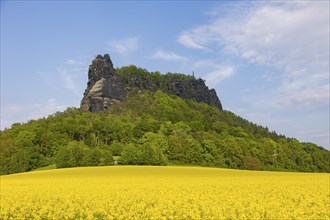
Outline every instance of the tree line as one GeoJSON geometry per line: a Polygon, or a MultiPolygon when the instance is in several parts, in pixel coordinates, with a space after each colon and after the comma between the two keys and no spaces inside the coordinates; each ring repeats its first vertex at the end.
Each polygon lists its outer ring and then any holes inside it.
{"type": "Polygon", "coordinates": [[[115,104],[108,112],[93,113],[70,107],[63,112],[58,112],[47,117],[21,124],[16,122],[11,128],[0,132],[0,174],[7,174],[28,171],[55,163],[59,167],[92,166],[104,166],[116,163],[126,165],[191,165],[256,170],[269,170],[315,172],[329,172],[329,162],[330,152],[312,143],[302,143],[293,138],[288,138],[275,132],[271,132],[266,128],[250,122],[228,111],[223,111],[203,103],[198,103],[191,100],[184,100],[174,95],[169,95],[160,91],[154,92],[147,91],[136,94],[130,93],[124,102],[115,104]]]}

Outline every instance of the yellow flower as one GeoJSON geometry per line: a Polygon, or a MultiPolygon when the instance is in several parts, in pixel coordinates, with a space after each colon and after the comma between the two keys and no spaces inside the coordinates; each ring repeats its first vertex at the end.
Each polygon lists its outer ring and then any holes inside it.
{"type": "Polygon", "coordinates": [[[111,167],[103,167],[62,169],[1,176],[1,210],[0,219],[126,219],[216,219],[330,219],[329,184],[329,174],[286,173],[276,172],[245,171],[209,168],[170,167],[115,166],[111,167]]]}

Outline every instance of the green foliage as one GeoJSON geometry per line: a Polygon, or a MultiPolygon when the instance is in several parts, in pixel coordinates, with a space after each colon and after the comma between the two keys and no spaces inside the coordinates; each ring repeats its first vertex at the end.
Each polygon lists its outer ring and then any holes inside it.
{"type": "Polygon", "coordinates": [[[56,164],[50,164],[50,165],[38,168],[32,171],[38,171],[47,170],[56,169],[57,168],[56,164]]]}
{"type": "Polygon", "coordinates": [[[121,154],[120,163],[130,165],[135,165],[139,164],[139,153],[138,148],[132,143],[128,143],[130,144],[125,145],[121,154]]]}
{"type": "Polygon", "coordinates": [[[146,132],[141,138],[135,141],[136,143],[132,143],[125,145],[121,154],[120,163],[124,164],[133,165],[167,165],[167,158],[165,154],[168,148],[168,144],[166,138],[162,134],[150,132],[146,132]]]}
{"type": "Polygon", "coordinates": [[[164,156],[164,152],[167,152],[168,146],[168,144],[166,138],[161,134],[156,134],[151,132],[147,132],[138,140],[139,154],[140,164],[153,165],[166,165],[167,161],[167,159],[165,155],[164,156]]]}
{"type": "Polygon", "coordinates": [[[132,86],[134,87],[137,83],[141,87],[145,88],[151,91],[155,91],[157,88],[163,91],[169,90],[173,89],[174,86],[172,82],[175,80],[179,80],[187,85],[190,80],[195,79],[194,76],[190,76],[182,74],[174,73],[168,73],[164,75],[160,74],[158,71],[154,72],[149,72],[145,69],[140,68],[134,65],[130,65],[115,69],[116,73],[121,75],[123,80],[122,83],[127,86],[132,86]]]}
{"type": "Polygon", "coordinates": [[[56,156],[56,163],[58,168],[74,167],[83,166],[98,166],[113,165],[113,159],[110,150],[106,149],[102,149],[94,147],[88,147],[81,141],[70,141],[67,145],[60,148],[56,156]]]}
{"type": "MultiPolygon", "coordinates": [[[[112,165],[114,155],[119,164],[142,165],[164,165],[168,164],[209,166],[256,170],[274,170],[320,172],[330,172],[329,165],[330,152],[312,143],[301,143],[295,139],[285,137],[274,132],[269,132],[268,129],[252,123],[228,111],[221,111],[204,103],[197,103],[190,100],[184,100],[174,95],[168,95],[160,91],[150,92],[146,91],[141,93],[130,93],[126,100],[113,106],[108,112],[94,113],[81,111],[80,109],[70,108],[63,112],[59,112],[42,119],[30,121],[24,124],[14,124],[12,128],[0,132],[0,174],[23,172],[56,163],[57,167],[94,166],[112,165]]],[[[130,67],[134,69],[149,80],[153,79],[155,83],[166,83],[166,77],[182,77],[174,74],[165,77],[157,73],[145,74],[145,70],[130,66],[127,70],[121,69],[123,75],[131,73],[130,67]]]]}
{"type": "Polygon", "coordinates": [[[56,163],[58,168],[60,168],[73,167],[74,165],[73,155],[71,149],[66,146],[62,146],[59,150],[56,156],[56,163]]]}
{"type": "Polygon", "coordinates": [[[252,170],[259,170],[260,168],[260,162],[258,158],[251,156],[244,156],[242,159],[242,167],[243,169],[252,170]]]}
{"type": "Polygon", "coordinates": [[[110,144],[109,149],[110,147],[110,152],[111,152],[113,156],[120,156],[123,150],[124,146],[124,144],[116,140],[115,140],[110,144]]]}

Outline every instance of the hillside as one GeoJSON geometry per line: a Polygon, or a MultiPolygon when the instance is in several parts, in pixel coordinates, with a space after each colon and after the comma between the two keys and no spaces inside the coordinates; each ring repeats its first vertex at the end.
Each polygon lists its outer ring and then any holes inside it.
{"type": "Polygon", "coordinates": [[[97,56],[89,67],[87,88],[82,99],[80,109],[70,108],[63,112],[58,112],[45,118],[30,121],[24,124],[14,124],[12,128],[0,132],[0,173],[4,174],[28,171],[55,163],[57,167],[100,166],[116,164],[145,165],[189,165],[259,170],[276,170],[318,172],[329,172],[329,162],[330,152],[312,143],[301,143],[295,139],[276,134],[261,126],[252,123],[228,111],[222,110],[222,105],[214,89],[209,89],[202,79],[197,79],[193,76],[173,73],[161,74],[157,72],[150,72],[132,65],[114,70],[110,55],[97,56]]]}
{"type": "Polygon", "coordinates": [[[301,143],[295,139],[285,137],[241,118],[228,111],[224,111],[206,104],[182,99],[175,95],[170,95],[160,91],[154,92],[145,91],[138,93],[129,92],[126,99],[113,105],[108,111],[96,112],[90,112],[79,109],[71,108],[38,120],[32,120],[24,124],[14,124],[11,129],[1,131],[0,164],[1,174],[23,172],[47,165],[56,163],[58,167],[92,166],[113,165],[113,155],[119,164],[142,165],[189,165],[259,170],[271,170],[321,172],[329,172],[329,151],[310,143],[301,143]]]}

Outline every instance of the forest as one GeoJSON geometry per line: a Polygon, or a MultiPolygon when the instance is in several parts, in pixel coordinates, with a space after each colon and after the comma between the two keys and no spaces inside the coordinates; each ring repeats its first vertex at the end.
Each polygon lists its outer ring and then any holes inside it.
{"type": "Polygon", "coordinates": [[[286,137],[259,125],[250,122],[230,112],[202,103],[182,99],[174,95],[169,95],[159,90],[155,92],[146,91],[136,92],[130,92],[125,100],[112,106],[108,111],[95,113],[86,111],[76,108],[68,108],[63,112],[58,112],[43,118],[22,123],[13,124],[11,128],[0,131],[0,174],[6,174],[30,171],[48,165],[55,164],[59,168],[83,166],[132,165],[178,165],[201,166],[254,170],[296,171],[309,172],[330,172],[329,165],[330,152],[312,143],[302,143],[295,139],[286,137]]]}

